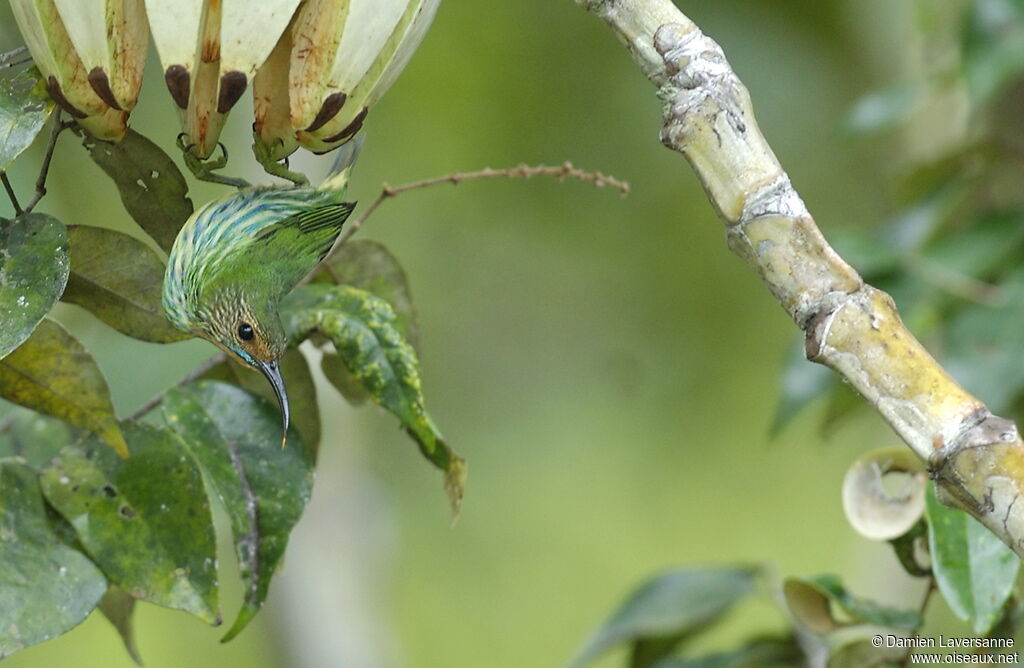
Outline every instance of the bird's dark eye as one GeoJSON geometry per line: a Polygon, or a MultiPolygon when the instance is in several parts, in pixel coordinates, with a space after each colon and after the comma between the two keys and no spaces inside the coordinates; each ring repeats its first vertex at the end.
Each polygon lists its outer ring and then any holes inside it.
{"type": "Polygon", "coordinates": [[[254,337],[254,331],[251,325],[247,323],[243,323],[239,325],[237,333],[239,338],[244,341],[251,341],[254,337]]]}

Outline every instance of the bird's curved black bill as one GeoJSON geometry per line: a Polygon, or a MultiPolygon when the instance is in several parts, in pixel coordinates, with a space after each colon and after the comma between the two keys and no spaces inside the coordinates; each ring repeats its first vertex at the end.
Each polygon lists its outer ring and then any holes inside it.
{"type": "Polygon", "coordinates": [[[289,404],[284,382],[281,373],[278,359],[270,362],[259,362],[259,368],[266,377],[272,386],[278,399],[283,418],[283,425],[282,448],[286,444],[287,434],[290,422],[290,415],[289,404]]]}

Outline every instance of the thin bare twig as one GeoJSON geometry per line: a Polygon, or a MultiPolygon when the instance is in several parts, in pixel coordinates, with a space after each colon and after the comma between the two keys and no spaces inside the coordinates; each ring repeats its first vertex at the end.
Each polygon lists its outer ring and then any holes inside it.
{"type": "Polygon", "coordinates": [[[59,135],[65,130],[75,125],[74,121],[66,122],[61,121],[61,112],[59,108],[54,111],[51,130],[41,167],[35,185],[35,192],[31,200],[23,207],[19,203],[18,199],[6,173],[0,171],[0,179],[14,208],[17,217],[31,212],[39,202],[46,194],[46,181],[59,135]]]}
{"type": "Polygon", "coordinates": [[[31,55],[27,55],[21,59],[17,57],[27,53],[27,46],[22,46],[0,55],[0,69],[12,67],[30,62],[32,59],[31,55]]]}
{"type": "Polygon", "coordinates": [[[9,198],[13,206],[16,216],[20,216],[24,213],[20,205],[12,185],[8,177],[6,172],[0,172],[0,179],[9,198]]]}
{"type": "Polygon", "coordinates": [[[62,110],[58,108],[54,111],[51,131],[41,167],[35,186],[35,194],[25,207],[24,212],[28,213],[32,211],[46,193],[46,182],[58,138],[61,133],[70,126],[61,121],[62,110]]]}
{"type": "Polygon", "coordinates": [[[597,187],[608,186],[618,190],[623,197],[631,191],[629,184],[614,177],[598,172],[590,172],[576,168],[572,163],[567,161],[561,165],[555,166],[538,165],[534,166],[523,164],[510,168],[498,169],[487,168],[474,172],[456,173],[430,178],[395,186],[384,183],[380,194],[361,214],[350,223],[335,247],[337,249],[351,238],[384,201],[406,192],[445,183],[456,185],[465,181],[500,178],[516,178],[527,179],[537,176],[553,177],[561,181],[567,178],[592,183],[597,187]]]}
{"type": "MultiPolygon", "coordinates": [[[[197,379],[219,364],[227,359],[226,354],[222,352],[213,356],[202,363],[190,372],[172,387],[181,387],[190,383],[197,379]]],[[[137,420],[161,404],[169,388],[162,391],[141,406],[127,418],[130,420],[137,420]]]]}

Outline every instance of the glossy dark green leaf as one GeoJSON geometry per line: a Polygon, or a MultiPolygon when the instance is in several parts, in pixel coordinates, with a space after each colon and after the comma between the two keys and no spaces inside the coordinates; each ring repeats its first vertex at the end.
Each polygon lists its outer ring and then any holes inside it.
{"type": "Polygon", "coordinates": [[[54,108],[54,102],[46,92],[43,78],[36,67],[30,67],[11,77],[0,79],[0,171],[6,171],[19,155],[30,146],[45,124],[54,108]]]}
{"type": "Polygon", "coordinates": [[[308,502],[312,486],[312,464],[298,434],[291,430],[285,448],[280,443],[280,417],[276,405],[232,385],[209,381],[201,381],[184,388],[174,388],[166,394],[162,406],[166,420],[201,465],[208,488],[219,497],[229,516],[245,591],[243,605],[235,622],[223,640],[227,641],[239,633],[257,613],[265,600],[271,579],[281,563],[290,533],[308,502]]]}
{"type": "Polygon", "coordinates": [[[951,610],[959,617],[970,622],[975,632],[979,634],[987,633],[1000,619],[1004,605],[1012,593],[1020,567],[1020,559],[998,538],[978,522],[962,511],[941,504],[935,494],[934,484],[929,484],[926,499],[926,515],[929,525],[929,546],[932,557],[932,569],[938,586],[951,610]]]}
{"type": "Polygon", "coordinates": [[[39,478],[48,501],[73,527],[81,544],[110,580],[133,597],[191,613],[209,623],[219,623],[215,541],[209,504],[204,489],[200,470],[179,440],[169,430],[127,422],[121,424],[133,454],[122,461],[94,438],[66,447],[39,478]]]}
{"type": "Polygon", "coordinates": [[[97,140],[86,134],[83,142],[95,163],[115,182],[126,210],[132,217],[164,250],[169,252],[178,232],[193,210],[193,204],[187,196],[187,183],[171,158],[152,142],[130,128],[125,137],[115,144],[97,140]]]}
{"type": "Polygon", "coordinates": [[[112,586],[108,590],[99,604],[99,609],[103,614],[114,626],[121,638],[129,655],[137,665],[142,667],[143,663],[135,642],[132,616],[134,611],[136,599],[122,589],[112,586]]]}
{"type": "Polygon", "coordinates": [[[15,456],[22,457],[30,465],[36,468],[42,468],[65,446],[76,440],[81,432],[65,422],[18,406],[3,418],[0,430],[0,457],[15,456]]]}
{"type": "Polygon", "coordinates": [[[409,343],[418,349],[418,324],[407,275],[395,256],[382,244],[372,240],[358,239],[348,241],[335,251],[328,268],[323,269],[317,276],[318,280],[353,286],[371,293],[385,300],[390,304],[396,315],[396,325],[409,343]]]}
{"type": "Polygon", "coordinates": [[[64,420],[75,426],[94,432],[101,437],[122,456],[127,456],[128,450],[115,416],[106,381],[91,355],[76,340],[54,321],[47,319],[41,322],[32,336],[6,358],[0,360],[0,397],[20,405],[64,420]]]}
{"type": "Polygon", "coordinates": [[[886,607],[854,595],[844,587],[839,577],[831,574],[824,574],[805,578],[788,577],[784,583],[784,592],[788,606],[795,619],[803,626],[818,633],[824,633],[851,623],[866,623],[899,630],[914,631],[921,626],[922,620],[917,611],[886,607]],[[832,611],[830,603],[835,605],[849,617],[850,621],[839,620],[832,611]]]}
{"type": "Polygon", "coordinates": [[[0,659],[22,648],[48,640],[69,630],[85,619],[98,603],[108,584],[99,569],[83,554],[69,546],[52,530],[36,474],[26,465],[15,460],[0,460],[0,659]]]}
{"type": "Polygon", "coordinates": [[[184,340],[192,337],[174,328],[163,314],[161,303],[162,287],[165,265],[151,248],[131,236],[112,230],[86,226],[69,226],[68,231],[70,246],[70,276],[62,300],[85,308],[111,327],[128,335],[146,341],[161,343],[184,340]]]}
{"type": "Polygon", "coordinates": [[[46,215],[33,213],[12,220],[0,219],[0,324],[0,358],[4,357],[26,340],[61,295],[67,281],[69,268],[67,235],[64,225],[54,218],[46,215]]]}
{"type": "Polygon", "coordinates": [[[570,664],[575,667],[583,666],[615,646],[640,640],[673,637],[677,639],[700,630],[721,617],[739,600],[752,592],[756,581],[757,569],[745,567],[721,567],[697,570],[680,570],[667,572],[648,581],[635,590],[587,643],[570,664]]]}
{"type": "Polygon", "coordinates": [[[292,341],[297,343],[316,331],[330,338],[343,362],[369,392],[374,401],[398,417],[403,426],[418,444],[425,457],[446,474],[445,488],[456,514],[460,506],[466,475],[466,462],[450,448],[426,412],[419,373],[419,363],[414,349],[405,340],[396,326],[396,316],[387,302],[365,291],[351,287],[317,284],[300,287],[288,296],[282,305],[282,319],[292,341]]]}
{"type": "Polygon", "coordinates": [[[1000,412],[1006,409],[1024,388],[1024,355],[1020,354],[1021,325],[1024,321],[1024,270],[1015,270],[999,286],[1000,302],[992,305],[974,303],[964,307],[952,316],[947,327],[943,361],[948,372],[969,391],[977,395],[994,411],[1000,412]]]}

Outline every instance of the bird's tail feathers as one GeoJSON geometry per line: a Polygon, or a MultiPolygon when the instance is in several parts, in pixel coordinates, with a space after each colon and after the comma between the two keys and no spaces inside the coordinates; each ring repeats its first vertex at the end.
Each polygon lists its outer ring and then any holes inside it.
{"type": "Polygon", "coordinates": [[[365,138],[365,133],[362,133],[339,148],[334,162],[328,175],[318,187],[318,189],[342,192],[347,186],[352,168],[358,157],[365,138]]]}

